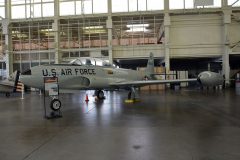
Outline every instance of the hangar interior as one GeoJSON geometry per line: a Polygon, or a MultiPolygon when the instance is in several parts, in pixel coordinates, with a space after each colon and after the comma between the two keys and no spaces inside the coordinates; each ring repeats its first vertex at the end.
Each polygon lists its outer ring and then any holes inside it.
{"type": "MultiPolygon", "coordinates": [[[[225,86],[229,85],[231,79],[240,69],[240,0],[0,0],[0,92],[2,79],[8,76],[16,70],[23,72],[34,67],[46,64],[57,64],[80,57],[91,57],[103,59],[115,64],[122,68],[141,69],[146,66],[149,53],[153,53],[155,58],[156,71],[167,73],[182,72],[186,75],[182,78],[191,78],[190,74],[194,75],[204,70],[214,71],[225,75],[225,86]]],[[[46,107],[51,108],[47,103],[53,100],[40,92],[24,92],[23,86],[21,93],[13,93],[8,99],[0,93],[0,159],[7,160],[118,160],[240,160],[240,134],[240,77],[234,82],[238,82],[238,90],[228,87],[224,89],[200,89],[195,86],[172,90],[166,89],[162,86],[152,85],[153,91],[148,86],[139,90],[140,101],[132,103],[126,103],[127,94],[125,90],[104,90],[105,95],[102,100],[97,99],[93,90],[76,91],[73,93],[59,94],[58,97],[62,104],[61,110],[62,118],[46,119],[46,107]]],[[[39,78],[35,75],[31,77],[33,81],[39,78]]],[[[75,82],[71,79],[67,81],[70,85],[75,82]]],[[[112,70],[107,70],[106,74],[113,74],[112,70]]],[[[79,76],[84,83],[87,78],[79,76]]],[[[133,76],[128,73],[125,78],[133,76]]],[[[148,83],[147,79],[139,80],[148,83]]],[[[95,73],[91,69],[91,74],[95,73]]]]}
{"type": "Polygon", "coordinates": [[[239,20],[240,15],[239,10],[240,1],[230,0],[213,0],[205,3],[200,1],[188,0],[181,0],[177,1],[171,0],[125,0],[123,1],[111,0],[9,0],[0,0],[1,31],[1,45],[0,49],[1,72],[1,76],[7,76],[15,70],[25,71],[33,66],[44,64],[61,63],[63,59],[78,57],[96,57],[106,59],[111,63],[115,63],[121,67],[130,68],[134,68],[146,65],[146,59],[151,51],[155,55],[157,66],[164,65],[168,74],[172,70],[196,70],[200,66],[201,70],[212,69],[208,66],[213,66],[212,70],[223,73],[225,76],[230,78],[240,67],[238,62],[240,53],[240,49],[239,45],[240,37],[239,29],[240,25],[239,20]]]}

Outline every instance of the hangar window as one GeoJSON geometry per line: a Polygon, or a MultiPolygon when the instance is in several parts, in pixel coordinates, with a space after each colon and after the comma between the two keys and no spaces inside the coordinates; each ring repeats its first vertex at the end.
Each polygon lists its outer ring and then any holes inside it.
{"type": "Polygon", "coordinates": [[[113,17],[113,24],[115,28],[115,30],[112,43],[113,46],[119,46],[117,45],[125,46],[129,45],[156,44],[158,43],[159,29],[162,25],[163,19],[161,16],[144,16],[134,17],[130,16],[118,17],[120,16],[113,17]]]}
{"type": "Polygon", "coordinates": [[[25,75],[32,75],[31,70],[32,69],[28,69],[24,71],[20,74],[25,75]]]}
{"type": "MultiPolygon", "coordinates": [[[[12,7],[11,5],[12,18],[15,19],[30,18],[47,17],[54,16],[54,0],[16,0],[12,0],[11,3],[12,7]],[[49,9],[50,8],[52,9],[49,9]]],[[[1,4],[1,0],[0,2],[1,4]]]]}
{"type": "Polygon", "coordinates": [[[82,4],[82,8],[83,14],[92,14],[92,0],[84,0],[82,4]]]}
{"type": "Polygon", "coordinates": [[[90,57],[90,51],[81,51],[80,54],[81,57],[90,57]]]}
{"type": "Polygon", "coordinates": [[[75,14],[74,3],[75,2],[72,1],[68,2],[61,2],[60,5],[60,14],[61,16],[66,15],[74,15],[75,14]]]}
{"type": "Polygon", "coordinates": [[[100,13],[107,13],[108,9],[107,4],[107,0],[60,0],[60,16],[73,15],[89,14],[100,13]]]}
{"type": "Polygon", "coordinates": [[[34,4],[33,7],[34,17],[41,17],[41,12],[42,14],[41,9],[41,4],[34,4]]]}
{"type": "Polygon", "coordinates": [[[147,10],[163,10],[164,8],[164,1],[162,0],[147,0],[147,10]]]}
{"type": "Polygon", "coordinates": [[[147,4],[146,0],[138,0],[138,11],[146,11],[147,4]]]}
{"type": "Polygon", "coordinates": [[[5,0],[0,0],[0,16],[3,18],[5,18],[5,0]]]}
{"type": "Polygon", "coordinates": [[[137,5],[137,0],[129,0],[129,4],[128,2],[129,8],[129,12],[136,11],[137,11],[138,6],[137,5]]]}
{"type": "Polygon", "coordinates": [[[230,5],[234,7],[239,7],[240,5],[240,1],[238,0],[228,0],[228,5],[230,5]]]}
{"type": "Polygon", "coordinates": [[[19,4],[24,4],[25,2],[25,0],[12,0],[11,3],[12,5],[19,4]]]}
{"type": "Polygon", "coordinates": [[[221,3],[223,3],[219,0],[209,0],[205,1],[199,0],[195,0],[194,3],[194,8],[216,8],[221,7],[221,3]]]}
{"type": "Polygon", "coordinates": [[[108,5],[107,0],[93,0],[93,13],[107,13],[108,11],[108,5]]]}
{"type": "Polygon", "coordinates": [[[163,10],[164,8],[164,0],[121,0],[123,1],[116,0],[112,0],[112,12],[133,12],[137,11],[156,10],[163,10]]]}
{"type": "Polygon", "coordinates": [[[122,1],[118,0],[112,0],[112,12],[127,12],[128,10],[128,0],[120,0],[122,1]]]}
{"type": "MultiPolygon", "coordinates": [[[[200,7],[204,8],[202,7],[207,8],[220,8],[221,6],[221,1],[219,0],[209,0],[214,3],[205,4],[207,5],[203,6],[205,5],[200,6],[200,7]]],[[[196,7],[199,7],[197,6],[196,5],[195,3],[195,6],[196,7]]]]}
{"type": "Polygon", "coordinates": [[[193,9],[194,7],[194,1],[192,0],[185,0],[185,9],[193,9]]]}
{"type": "Polygon", "coordinates": [[[81,48],[99,47],[103,47],[107,46],[107,38],[108,38],[106,26],[106,19],[105,17],[103,18],[92,18],[73,20],[65,20],[60,22],[59,30],[61,43],[60,44],[60,48],[67,49],[76,48],[74,49],[81,48]]]}
{"type": "Polygon", "coordinates": [[[176,0],[178,1],[174,0],[169,0],[169,8],[172,9],[183,9],[184,7],[184,0],[176,0]]]}
{"type": "Polygon", "coordinates": [[[0,25],[0,60],[1,62],[4,58],[4,54],[3,56],[4,52],[5,40],[5,36],[3,34],[2,25],[0,25]]]}
{"type": "Polygon", "coordinates": [[[106,56],[104,57],[109,56],[109,54],[108,50],[101,50],[101,56],[106,56]]]}
{"type": "Polygon", "coordinates": [[[25,5],[19,5],[17,6],[12,6],[12,18],[16,19],[17,18],[21,19],[19,18],[25,18],[25,5]]]}
{"type": "Polygon", "coordinates": [[[205,1],[199,0],[177,0],[179,1],[173,0],[169,0],[169,8],[172,9],[185,9],[202,8],[216,8],[221,7],[221,1],[219,0],[209,0],[205,1]]]}
{"type": "Polygon", "coordinates": [[[43,17],[49,17],[54,16],[54,3],[43,3],[42,6],[43,13],[42,14],[43,17]],[[48,9],[51,8],[53,9],[48,9]]]}

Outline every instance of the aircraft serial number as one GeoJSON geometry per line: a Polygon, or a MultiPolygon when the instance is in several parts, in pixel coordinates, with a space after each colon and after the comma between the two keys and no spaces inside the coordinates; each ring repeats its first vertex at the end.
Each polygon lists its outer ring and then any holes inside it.
{"type": "Polygon", "coordinates": [[[57,69],[53,69],[47,70],[49,69],[43,69],[42,72],[43,76],[53,76],[55,77],[61,75],[59,76],[70,75],[95,75],[96,73],[95,74],[95,69],[77,69],[79,68],[72,69],[68,68],[66,69],[61,69],[58,71],[55,70],[57,69]]]}

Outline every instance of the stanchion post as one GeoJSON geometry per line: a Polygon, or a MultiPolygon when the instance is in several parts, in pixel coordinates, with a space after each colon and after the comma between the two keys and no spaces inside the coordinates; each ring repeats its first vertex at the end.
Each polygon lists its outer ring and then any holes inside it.
{"type": "Polygon", "coordinates": [[[24,84],[22,82],[21,93],[21,99],[24,99],[24,84]]]}

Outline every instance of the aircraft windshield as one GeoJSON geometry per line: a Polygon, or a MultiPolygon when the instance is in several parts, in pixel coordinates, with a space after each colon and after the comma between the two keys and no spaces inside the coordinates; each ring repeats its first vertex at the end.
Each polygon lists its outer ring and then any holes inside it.
{"type": "Polygon", "coordinates": [[[95,58],[78,58],[76,59],[75,59],[69,62],[69,64],[76,65],[82,65],[97,66],[112,66],[111,64],[104,60],[95,58]]]}

